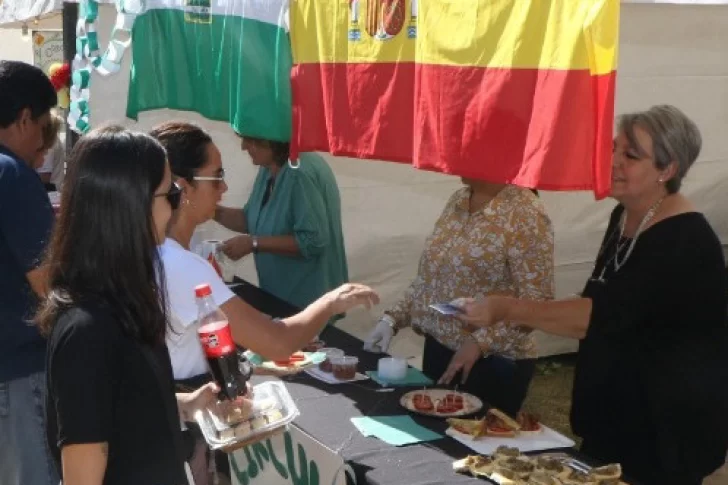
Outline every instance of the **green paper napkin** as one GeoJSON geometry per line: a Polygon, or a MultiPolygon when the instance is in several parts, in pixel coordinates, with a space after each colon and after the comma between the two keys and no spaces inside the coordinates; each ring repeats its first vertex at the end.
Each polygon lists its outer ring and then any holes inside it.
{"type": "Polygon", "coordinates": [[[378,383],[383,386],[428,386],[433,384],[433,381],[419,370],[412,367],[408,367],[407,374],[403,379],[394,381],[386,381],[380,377],[376,371],[367,371],[365,374],[378,383]]]}
{"type": "Polygon", "coordinates": [[[351,421],[360,432],[365,436],[373,436],[393,446],[401,446],[416,443],[437,440],[444,436],[417,424],[409,415],[399,415],[397,416],[357,417],[351,418],[351,421]]]}
{"type": "MultiPolygon", "coordinates": [[[[270,362],[263,359],[260,355],[255,353],[251,351],[246,351],[244,354],[250,363],[255,366],[260,366],[266,362],[270,362]]],[[[326,354],[322,352],[316,352],[314,353],[304,353],[307,355],[307,359],[311,361],[311,364],[315,365],[323,362],[326,358],[326,354]]]]}

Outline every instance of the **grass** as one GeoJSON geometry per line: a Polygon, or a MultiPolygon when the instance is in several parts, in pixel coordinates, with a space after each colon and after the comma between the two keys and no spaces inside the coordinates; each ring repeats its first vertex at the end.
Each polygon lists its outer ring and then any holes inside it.
{"type": "Polygon", "coordinates": [[[574,374],[575,355],[566,355],[539,359],[523,409],[540,416],[542,422],[548,426],[578,442],[578,439],[574,436],[569,423],[569,415],[571,404],[571,396],[574,374]]]}

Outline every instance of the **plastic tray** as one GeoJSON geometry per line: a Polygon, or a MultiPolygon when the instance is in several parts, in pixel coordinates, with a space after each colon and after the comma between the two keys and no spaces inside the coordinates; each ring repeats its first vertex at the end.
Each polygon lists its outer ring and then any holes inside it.
{"type": "Polygon", "coordinates": [[[254,405],[252,415],[244,421],[231,425],[227,424],[217,416],[211,408],[198,411],[195,415],[195,419],[201,429],[203,435],[210,448],[214,450],[233,451],[237,449],[259,441],[286,428],[300,413],[283,383],[278,381],[270,381],[253,386],[254,405]],[[273,411],[280,411],[281,417],[271,422],[267,422],[266,415],[273,411]]]}

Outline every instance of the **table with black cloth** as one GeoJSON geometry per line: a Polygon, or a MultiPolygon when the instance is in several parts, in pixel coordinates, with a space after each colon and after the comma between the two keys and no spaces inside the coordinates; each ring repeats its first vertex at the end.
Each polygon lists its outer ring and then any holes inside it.
{"type": "MultiPolygon", "coordinates": [[[[334,385],[322,382],[304,373],[283,379],[301,414],[293,423],[343,458],[352,467],[358,484],[386,485],[391,484],[435,484],[486,483],[482,480],[452,472],[452,462],[475,452],[444,434],[447,427],[446,420],[411,414],[418,424],[444,435],[442,439],[434,441],[399,447],[392,446],[375,438],[364,437],[349,420],[358,416],[383,416],[409,414],[399,403],[400,396],[414,388],[402,387],[384,393],[377,383],[370,380],[334,385]]],[[[235,293],[258,310],[278,319],[297,313],[297,308],[242,280],[236,279],[237,286],[232,288],[235,293]]],[[[376,370],[378,359],[384,355],[368,353],[362,349],[362,341],[330,325],[319,335],[328,347],[340,348],[348,355],[359,357],[359,371],[376,370]]],[[[574,449],[562,450],[587,463],[595,464],[574,449]]]]}

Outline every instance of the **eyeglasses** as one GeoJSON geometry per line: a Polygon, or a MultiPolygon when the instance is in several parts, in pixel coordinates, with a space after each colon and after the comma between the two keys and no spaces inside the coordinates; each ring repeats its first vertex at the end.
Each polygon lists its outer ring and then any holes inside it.
{"type": "Polygon", "coordinates": [[[179,207],[181,199],[182,191],[181,187],[175,182],[167,193],[155,194],[154,197],[166,197],[173,211],[179,207]]]}
{"type": "Polygon", "coordinates": [[[192,177],[192,180],[197,181],[210,181],[219,183],[225,180],[225,173],[224,169],[220,169],[219,174],[218,176],[196,176],[192,177]]]}

